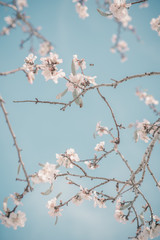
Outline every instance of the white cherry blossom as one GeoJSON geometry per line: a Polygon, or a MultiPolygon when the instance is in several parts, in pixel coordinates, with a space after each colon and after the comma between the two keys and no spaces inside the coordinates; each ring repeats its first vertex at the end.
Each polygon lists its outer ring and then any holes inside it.
{"type": "Polygon", "coordinates": [[[95,150],[96,151],[103,151],[104,149],[105,142],[104,141],[100,142],[100,143],[96,145],[95,150]]]}
{"type": "Polygon", "coordinates": [[[48,214],[53,217],[57,216],[61,216],[62,215],[61,212],[62,211],[64,210],[56,206],[56,204],[57,198],[52,198],[54,199],[49,200],[47,204],[47,208],[49,209],[48,214]]]}
{"type": "Polygon", "coordinates": [[[104,127],[100,125],[101,123],[101,121],[97,123],[96,127],[96,131],[99,136],[102,136],[104,134],[108,134],[108,128],[106,127],[104,127]]]}
{"type": "Polygon", "coordinates": [[[156,17],[158,18],[152,18],[151,22],[150,22],[152,30],[157,31],[159,36],[160,36],[160,16],[156,17]]]}
{"type": "Polygon", "coordinates": [[[56,165],[55,164],[51,164],[47,162],[43,167],[38,173],[32,176],[32,182],[35,184],[43,183],[47,183],[47,182],[51,184],[55,180],[56,176],[59,172],[60,171],[56,169],[56,165]]]}
{"type": "Polygon", "coordinates": [[[71,148],[69,149],[67,149],[65,153],[66,154],[56,154],[57,161],[59,165],[62,165],[67,168],[73,168],[73,166],[72,162],[76,162],[80,161],[80,160],[77,153],[75,153],[75,150],[71,148]]]}
{"type": "Polygon", "coordinates": [[[24,212],[18,211],[17,213],[13,212],[10,213],[8,217],[1,212],[0,213],[0,219],[5,226],[9,228],[9,227],[13,227],[16,231],[17,227],[24,227],[25,225],[26,220],[26,216],[24,212]]]}
{"type": "Polygon", "coordinates": [[[17,5],[20,11],[23,10],[24,7],[28,7],[27,0],[16,0],[17,5]]]}
{"type": "Polygon", "coordinates": [[[50,56],[48,57],[44,57],[40,59],[42,62],[41,68],[42,70],[42,74],[45,78],[47,82],[50,78],[51,79],[56,83],[58,83],[58,78],[62,78],[66,75],[65,74],[61,68],[58,72],[57,65],[63,62],[63,60],[62,59],[58,59],[58,54],[54,54],[51,52],[50,51],[50,56]]]}

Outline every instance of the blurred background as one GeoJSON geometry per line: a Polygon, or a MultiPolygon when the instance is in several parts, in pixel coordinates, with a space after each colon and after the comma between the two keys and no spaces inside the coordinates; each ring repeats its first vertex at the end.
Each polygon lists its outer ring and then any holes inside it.
{"type": "MultiPolygon", "coordinates": [[[[153,71],[159,71],[160,63],[160,38],[157,33],[150,28],[150,19],[159,17],[160,11],[160,1],[149,1],[149,7],[140,9],[138,4],[131,7],[128,14],[132,17],[132,23],[141,39],[140,43],[131,32],[123,30],[120,38],[126,41],[130,50],[126,54],[129,60],[121,64],[119,55],[111,53],[110,49],[112,45],[111,39],[113,34],[117,34],[117,24],[112,20],[102,17],[97,11],[96,1],[90,0],[86,3],[90,17],[84,20],[80,19],[71,0],[46,1],[38,0],[28,0],[28,7],[24,9],[25,15],[30,16],[29,20],[35,27],[42,26],[41,32],[48,40],[52,42],[56,52],[63,61],[62,67],[68,77],[71,72],[71,63],[73,55],[77,54],[80,59],[85,58],[87,65],[85,74],[91,76],[97,76],[96,83],[112,83],[111,78],[119,80],[126,76],[153,71]]],[[[22,156],[28,175],[40,170],[39,163],[56,163],[56,153],[64,153],[67,148],[74,148],[81,159],[86,159],[94,156],[94,147],[101,141],[105,141],[107,150],[112,149],[109,136],[93,138],[97,122],[101,121],[102,126],[115,127],[109,110],[99,96],[96,90],[88,92],[83,99],[84,107],[80,108],[76,104],[62,112],[59,106],[43,104],[23,103],[13,103],[14,100],[33,100],[37,98],[41,100],[55,101],[57,95],[66,88],[64,79],[60,79],[57,85],[50,79],[47,83],[39,71],[32,86],[22,71],[8,76],[0,77],[0,94],[5,101],[5,106],[9,114],[8,116],[20,147],[23,149],[22,156]]],[[[27,219],[25,227],[15,230],[6,228],[4,225],[0,225],[0,240],[17,239],[38,239],[56,240],[71,239],[90,239],[95,240],[116,239],[123,240],[135,235],[137,225],[129,222],[125,224],[117,223],[114,217],[115,205],[107,201],[107,209],[93,208],[93,202],[85,201],[78,207],[71,203],[64,209],[56,227],[54,224],[55,220],[48,215],[47,201],[56,196],[59,192],[63,192],[61,199],[65,201],[80,190],[73,186],[68,185],[64,179],[59,179],[55,184],[53,192],[47,197],[40,194],[50,186],[48,184],[36,185],[34,191],[26,195],[23,201],[23,206],[18,209],[26,213],[27,219]]],[[[112,107],[118,123],[127,128],[121,131],[121,142],[119,149],[135,170],[141,160],[147,145],[140,140],[136,144],[133,138],[134,130],[127,127],[131,123],[145,119],[154,122],[158,117],[135,95],[136,87],[148,89],[148,93],[154,96],[156,100],[160,100],[160,76],[153,76],[140,79],[135,79],[119,85],[116,89],[104,88],[101,91],[112,107]]],[[[2,112],[0,108],[0,157],[1,161],[0,174],[0,207],[2,211],[4,198],[15,192],[22,193],[25,183],[16,181],[18,164],[18,156],[2,112]]],[[[0,72],[11,70],[23,65],[25,57],[29,55],[30,42],[25,43],[24,49],[20,49],[20,42],[27,36],[18,27],[11,31],[9,36],[0,36],[0,72]]],[[[96,171],[88,170],[90,175],[112,177],[119,178],[125,180],[129,177],[129,173],[118,156],[114,153],[102,161],[100,167],[96,171]]],[[[159,199],[160,195],[150,175],[146,173],[146,179],[141,188],[148,200],[152,205],[154,214],[160,215],[160,204],[159,199]]],[[[159,147],[157,143],[151,157],[151,168],[158,180],[160,179],[159,147]]],[[[0,30],[6,25],[3,17],[12,16],[12,11],[5,7],[0,6],[0,30]]],[[[111,184],[104,187],[105,194],[115,194],[115,187],[111,184]]],[[[40,57],[37,51],[39,43],[35,38],[33,45],[37,58],[36,63],[40,63],[40,57]]],[[[82,184],[83,187],[93,186],[93,183],[88,182],[77,179],[77,183],[82,184]]],[[[61,101],[66,102],[72,99],[72,94],[68,93],[61,101]]],[[[143,201],[136,204],[140,211],[143,201]]],[[[113,133],[117,134],[114,128],[113,133]]],[[[21,172],[20,177],[24,178],[21,172]]]]}

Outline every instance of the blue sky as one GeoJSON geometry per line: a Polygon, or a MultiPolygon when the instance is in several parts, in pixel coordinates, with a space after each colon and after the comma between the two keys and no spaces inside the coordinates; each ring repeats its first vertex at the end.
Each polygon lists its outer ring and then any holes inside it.
{"type": "MultiPolygon", "coordinates": [[[[55,50],[63,60],[62,67],[68,77],[71,70],[72,55],[76,54],[81,58],[85,58],[87,65],[85,73],[91,76],[97,76],[96,83],[110,83],[112,78],[118,80],[128,75],[153,71],[159,71],[160,57],[159,51],[160,39],[157,33],[151,30],[150,23],[151,19],[159,16],[160,4],[159,0],[149,1],[149,9],[140,9],[135,5],[128,11],[132,18],[132,22],[141,38],[141,42],[138,42],[133,34],[126,31],[122,31],[122,38],[127,42],[130,49],[127,53],[128,61],[121,64],[119,55],[110,53],[111,38],[117,29],[117,25],[111,20],[101,17],[96,10],[96,4],[94,0],[88,0],[87,4],[90,17],[85,20],[80,19],[75,10],[75,4],[68,0],[60,0],[56,1],[28,0],[29,7],[25,9],[26,15],[30,16],[30,21],[36,26],[42,26],[42,34],[53,43],[55,50]],[[90,67],[91,62],[94,66],[90,67]]],[[[29,175],[39,170],[38,163],[56,163],[55,153],[62,153],[72,146],[82,160],[94,156],[94,146],[101,141],[105,141],[109,150],[111,144],[108,136],[94,139],[93,135],[97,121],[102,121],[102,125],[112,128],[114,124],[110,113],[95,90],[87,93],[83,100],[85,106],[81,109],[74,104],[64,112],[57,106],[36,104],[15,104],[12,100],[22,100],[38,98],[40,100],[56,101],[56,95],[65,89],[65,82],[61,78],[57,85],[50,81],[46,82],[40,72],[36,77],[34,84],[30,86],[23,72],[0,78],[0,95],[4,98],[12,127],[16,135],[19,146],[23,149],[22,157],[29,175]]],[[[124,225],[116,222],[114,215],[115,204],[107,203],[107,209],[94,208],[93,203],[85,202],[78,207],[71,204],[63,210],[62,216],[54,227],[54,219],[47,214],[46,202],[62,191],[64,200],[76,193],[77,189],[68,185],[61,179],[55,185],[53,193],[48,196],[43,196],[39,193],[47,189],[48,185],[36,186],[34,192],[27,194],[23,201],[24,206],[19,209],[27,214],[26,226],[17,230],[9,229],[0,224],[0,240],[19,239],[54,239],[58,240],[69,239],[90,239],[95,240],[114,239],[125,239],[129,236],[134,236],[136,225],[128,223],[124,225]]],[[[151,122],[155,121],[156,117],[148,107],[135,96],[136,87],[148,89],[148,93],[160,101],[160,76],[153,76],[140,79],[135,79],[120,85],[116,89],[104,88],[102,92],[112,107],[118,122],[127,127],[129,123],[139,120],[147,119],[151,122]]],[[[24,184],[15,181],[18,164],[17,153],[3,116],[0,110],[0,157],[1,161],[0,176],[0,187],[1,191],[0,198],[1,210],[4,198],[11,193],[23,191],[24,184]]],[[[29,44],[25,45],[24,49],[19,49],[20,40],[25,39],[25,34],[18,28],[7,36],[0,38],[0,72],[10,70],[23,65],[25,58],[28,54],[29,44]]],[[[133,130],[121,130],[121,144],[119,148],[134,169],[140,161],[147,145],[141,141],[135,144],[133,138],[133,130]]],[[[90,174],[121,177],[127,176],[127,171],[114,153],[102,163],[96,174],[89,170],[90,174]]],[[[152,180],[148,175],[146,183],[142,188],[153,205],[155,214],[160,216],[159,192],[157,193],[152,180]]],[[[158,159],[158,144],[153,152],[151,165],[158,180],[160,165],[158,159]]],[[[5,25],[4,17],[9,15],[12,11],[0,6],[0,30],[5,25]]],[[[69,101],[72,97],[69,92],[62,101],[69,101]]],[[[113,185],[105,188],[106,192],[112,192],[113,185]]],[[[35,51],[39,46],[39,41],[34,41],[35,51]]],[[[84,180],[81,184],[87,188],[87,184],[84,180]]]]}

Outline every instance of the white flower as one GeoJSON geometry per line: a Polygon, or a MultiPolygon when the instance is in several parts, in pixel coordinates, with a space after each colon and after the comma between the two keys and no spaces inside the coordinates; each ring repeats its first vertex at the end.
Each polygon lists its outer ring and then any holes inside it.
{"type": "Polygon", "coordinates": [[[95,194],[97,193],[94,193],[95,195],[93,199],[94,201],[94,207],[98,206],[100,208],[106,208],[105,201],[106,203],[106,199],[104,198],[97,198],[99,197],[95,194]]]}
{"type": "Polygon", "coordinates": [[[157,105],[160,103],[156,100],[154,98],[152,95],[147,95],[145,99],[145,104],[148,105],[152,104],[157,105]]]}
{"type": "Polygon", "coordinates": [[[37,57],[32,54],[34,53],[31,53],[27,56],[29,57],[26,57],[24,61],[26,62],[23,64],[23,69],[25,70],[29,83],[30,83],[32,84],[35,78],[35,66],[34,61],[35,61],[37,57]]]}
{"type": "Polygon", "coordinates": [[[136,238],[132,239],[134,240],[138,240],[136,239],[141,240],[148,240],[150,237],[150,229],[147,227],[145,225],[143,230],[140,229],[140,230],[136,238]]]}
{"type": "Polygon", "coordinates": [[[95,78],[97,78],[95,75],[94,77],[88,76],[84,76],[85,78],[90,84],[97,85],[95,81],[95,78]]]}
{"type": "Polygon", "coordinates": [[[160,103],[156,100],[155,99],[152,95],[148,95],[145,91],[143,92],[138,89],[136,91],[136,95],[141,99],[139,100],[144,100],[146,105],[155,104],[153,105],[157,105],[160,103]]]}
{"type": "Polygon", "coordinates": [[[82,188],[84,187],[80,186],[80,190],[81,190],[79,194],[82,198],[83,199],[87,200],[91,200],[92,198],[92,192],[87,189],[88,188],[82,188]]]}
{"type": "Polygon", "coordinates": [[[15,28],[16,26],[16,25],[13,18],[10,16],[8,16],[4,18],[7,24],[10,25],[11,25],[11,27],[15,28]]]}
{"type": "Polygon", "coordinates": [[[39,54],[42,56],[44,56],[54,49],[49,42],[46,41],[40,44],[39,54]]]}
{"type": "Polygon", "coordinates": [[[160,17],[159,15],[156,19],[154,18],[152,19],[150,23],[151,25],[152,30],[153,30],[157,31],[159,36],[160,36],[160,17]]]}
{"type": "Polygon", "coordinates": [[[80,18],[84,19],[88,17],[90,15],[87,13],[88,7],[84,5],[82,5],[79,1],[76,5],[76,10],[79,15],[80,18]]]}
{"type": "Polygon", "coordinates": [[[124,215],[123,211],[120,210],[121,206],[122,206],[120,197],[116,202],[116,207],[115,214],[114,215],[116,220],[121,223],[126,223],[126,221],[127,221],[125,216],[124,215]]]}
{"type": "Polygon", "coordinates": [[[20,195],[16,193],[13,194],[15,195],[11,194],[10,193],[10,198],[12,198],[12,199],[14,203],[14,204],[18,206],[19,205],[23,205],[21,201],[20,203],[20,200],[18,196],[20,195]]]}
{"type": "Polygon", "coordinates": [[[7,227],[12,227],[16,230],[18,226],[20,227],[24,227],[26,220],[26,216],[24,212],[18,211],[17,213],[13,212],[10,213],[8,218],[7,216],[6,216],[1,213],[3,212],[0,212],[0,220],[2,221],[2,225],[3,224],[7,227]]]}
{"type": "Polygon", "coordinates": [[[33,71],[34,69],[34,61],[38,58],[32,54],[34,53],[31,53],[27,56],[29,57],[26,57],[24,61],[26,62],[23,64],[23,66],[24,70],[30,72],[28,71],[33,71]]]}
{"type": "Polygon", "coordinates": [[[91,200],[92,198],[92,192],[87,189],[88,188],[82,188],[84,187],[80,186],[80,191],[76,196],[72,198],[72,202],[76,205],[78,206],[82,203],[84,199],[87,200],[91,200]]]}
{"type": "Polygon", "coordinates": [[[56,176],[59,172],[60,171],[56,169],[56,165],[54,164],[49,164],[48,161],[38,173],[32,176],[32,181],[34,184],[45,183],[47,182],[51,184],[55,180],[56,176]]]}
{"type": "Polygon", "coordinates": [[[71,73],[69,77],[69,78],[71,82],[67,81],[66,85],[68,89],[68,91],[74,92],[73,91],[76,89],[78,92],[79,94],[81,90],[82,89],[78,88],[78,86],[82,87],[84,86],[80,85],[84,83],[85,84],[84,76],[80,73],[79,73],[75,75],[74,75],[71,73]]]}
{"type": "Polygon", "coordinates": [[[56,154],[57,161],[59,165],[62,165],[67,168],[73,168],[73,166],[72,162],[76,162],[80,161],[80,160],[77,153],[75,153],[75,150],[71,148],[69,149],[67,149],[65,153],[66,154],[56,154]]]}
{"type": "Polygon", "coordinates": [[[17,1],[17,5],[20,11],[23,10],[24,7],[28,7],[27,0],[17,0],[16,3],[17,1]]]}
{"type": "Polygon", "coordinates": [[[120,40],[122,41],[119,41],[116,47],[117,47],[117,49],[120,53],[124,53],[129,50],[128,45],[124,40],[120,40]]]}
{"type": "Polygon", "coordinates": [[[115,0],[114,3],[111,4],[109,9],[110,11],[117,20],[122,23],[124,27],[127,27],[129,21],[131,21],[131,17],[128,14],[127,7],[130,7],[130,4],[125,4],[125,1],[121,0],[115,0]]]}
{"type": "Polygon", "coordinates": [[[160,236],[160,224],[156,224],[154,221],[151,226],[150,234],[150,238],[152,239],[157,237],[160,236]]]}
{"type": "Polygon", "coordinates": [[[62,215],[61,212],[62,211],[64,210],[56,206],[56,202],[57,198],[52,198],[54,199],[49,200],[47,204],[47,208],[50,210],[48,212],[50,216],[54,217],[57,216],[61,216],[62,215]]]}
{"type": "Polygon", "coordinates": [[[76,71],[77,69],[78,71],[79,67],[82,68],[83,71],[86,67],[86,63],[84,59],[78,59],[78,56],[77,55],[73,55],[73,60],[75,67],[76,71]]]}
{"type": "Polygon", "coordinates": [[[86,164],[89,169],[93,170],[99,167],[99,165],[97,163],[93,162],[93,163],[90,161],[85,161],[84,163],[86,164]]]}
{"type": "Polygon", "coordinates": [[[104,141],[100,142],[100,143],[96,145],[95,150],[96,151],[103,151],[104,149],[105,142],[104,141]]]}
{"type": "Polygon", "coordinates": [[[135,138],[136,136],[135,141],[137,142],[139,138],[145,142],[146,144],[149,140],[149,137],[147,135],[147,130],[150,126],[150,122],[147,120],[145,118],[143,122],[138,122],[136,123],[136,127],[137,129],[135,133],[136,134],[135,138]]]}
{"type": "Polygon", "coordinates": [[[42,64],[41,68],[43,71],[42,70],[42,74],[45,78],[47,82],[50,78],[51,79],[56,83],[58,83],[58,78],[62,78],[66,75],[65,74],[61,68],[58,72],[57,70],[58,70],[56,66],[64,61],[62,59],[58,59],[58,54],[54,54],[51,52],[50,51],[50,55],[49,57],[41,58],[42,64]]]}
{"type": "Polygon", "coordinates": [[[139,8],[147,8],[149,5],[147,1],[146,2],[142,2],[139,6],[139,8]]]}
{"type": "Polygon", "coordinates": [[[112,37],[112,43],[116,43],[117,39],[117,35],[115,34],[113,34],[112,37]]]}
{"type": "Polygon", "coordinates": [[[126,223],[127,220],[126,219],[124,215],[123,211],[119,210],[115,210],[115,214],[114,215],[116,220],[121,223],[126,223]]]}
{"type": "Polygon", "coordinates": [[[81,195],[79,194],[76,195],[76,196],[72,198],[72,202],[76,205],[79,206],[83,201],[83,199],[81,195]]]}
{"type": "Polygon", "coordinates": [[[102,122],[98,122],[96,126],[96,131],[99,136],[102,136],[104,134],[108,134],[108,128],[106,127],[101,126],[100,123],[102,122]]]}
{"type": "Polygon", "coordinates": [[[10,31],[10,29],[5,27],[3,27],[2,31],[2,35],[9,35],[10,31]]]}

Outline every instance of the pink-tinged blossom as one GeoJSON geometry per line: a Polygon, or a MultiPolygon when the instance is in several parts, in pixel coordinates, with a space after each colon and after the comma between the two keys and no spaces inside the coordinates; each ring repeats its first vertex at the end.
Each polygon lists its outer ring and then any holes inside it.
{"type": "Polygon", "coordinates": [[[153,222],[151,226],[150,235],[150,239],[153,239],[159,236],[160,236],[160,224],[158,224],[155,222],[153,222]]]}
{"type": "Polygon", "coordinates": [[[50,56],[48,57],[44,57],[40,59],[42,62],[41,68],[42,70],[42,74],[45,78],[47,82],[50,78],[51,79],[56,83],[58,83],[58,78],[62,78],[66,75],[65,74],[61,68],[58,72],[57,65],[63,62],[63,60],[62,59],[58,59],[58,54],[54,54],[51,52],[50,51],[50,56]]]}
{"type": "Polygon", "coordinates": [[[147,2],[142,2],[139,6],[139,8],[148,8],[149,7],[149,3],[146,1],[147,2]]]}
{"type": "Polygon", "coordinates": [[[10,199],[11,197],[15,205],[20,206],[18,205],[23,205],[19,198],[19,194],[15,193],[13,194],[15,195],[11,194],[10,195],[10,199]]]}
{"type": "Polygon", "coordinates": [[[159,16],[155,19],[156,18],[152,18],[151,22],[150,22],[152,30],[157,31],[159,36],[160,36],[160,16],[159,16]]]}
{"type": "Polygon", "coordinates": [[[144,100],[145,104],[148,105],[153,105],[151,104],[155,105],[158,105],[160,103],[156,100],[155,99],[152,95],[148,95],[145,91],[140,91],[138,88],[136,91],[136,95],[141,99],[139,100],[144,100]]]}
{"type": "Polygon", "coordinates": [[[26,220],[26,216],[24,212],[18,211],[17,213],[13,212],[10,213],[8,217],[1,212],[0,213],[0,219],[5,226],[9,228],[9,227],[13,227],[16,231],[17,227],[24,227],[26,220]]]}
{"type": "Polygon", "coordinates": [[[26,62],[23,64],[23,67],[26,72],[27,71],[33,71],[34,69],[34,61],[38,58],[32,54],[34,53],[31,53],[27,56],[29,57],[26,57],[24,61],[26,62]]]}
{"type": "Polygon", "coordinates": [[[47,182],[51,184],[55,179],[57,175],[59,172],[60,171],[56,169],[56,165],[54,164],[50,164],[47,162],[39,172],[32,176],[32,182],[35,184],[43,183],[47,183],[47,182]]]}
{"type": "Polygon", "coordinates": [[[153,215],[153,219],[157,222],[160,221],[160,217],[156,216],[158,215],[153,215]]]}
{"type": "Polygon", "coordinates": [[[76,9],[76,11],[81,19],[84,19],[88,17],[90,15],[87,13],[88,7],[83,4],[81,4],[81,3],[77,1],[77,3],[75,7],[76,9]]]}
{"type": "Polygon", "coordinates": [[[28,7],[27,0],[16,0],[17,5],[20,11],[23,10],[24,7],[28,7]]]}
{"type": "Polygon", "coordinates": [[[94,207],[98,206],[100,208],[106,208],[105,201],[106,203],[106,199],[102,197],[103,198],[98,198],[97,194],[96,196],[96,191],[94,194],[94,199],[93,197],[94,203],[94,207]]]}
{"type": "Polygon", "coordinates": [[[102,151],[106,148],[104,148],[105,142],[103,141],[101,142],[100,143],[96,145],[95,150],[96,151],[102,151]]]}
{"type": "Polygon", "coordinates": [[[112,43],[116,43],[117,39],[117,35],[115,34],[113,34],[112,37],[112,43]]]}
{"type": "Polygon", "coordinates": [[[104,134],[108,134],[108,128],[106,127],[101,126],[100,123],[102,122],[98,122],[96,126],[96,131],[99,136],[102,136],[104,134]]]}
{"type": "Polygon", "coordinates": [[[5,27],[3,27],[2,31],[2,35],[9,35],[10,31],[10,29],[5,27]]]}
{"type": "Polygon", "coordinates": [[[77,55],[73,55],[73,60],[75,67],[75,68],[77,71],[80,67],[82,70],[86,69],[86,63],[84,59],[78,59],[78,56],[77,55]]]}
{"type": "Polygon", "coordinates": [[[115,210],[115,214],[114,215],[116,220],[121,223],[126,223],[126,221],[127,221],[125,216],[124,215],[123,211],[119,210],[115,210]]]}
{"type": "Polygon", "coordinates": [[[13,28],[17,27],[16,26],[15,21],[11,16],[8,16],[4,18],[5,22],[13,28]]]}
{"type": "Polygon", "coordinates": [[[59,165],[62,165],[67,168],[73,168],[73,166],[72,162],[79,162],[80,160],[77,153],[75,153],[75,150],[71,148],[69,150],[68,148],[64,154],[56,154],[57,161],[59,165]]]}
{"type": "Polygon", "coordinates": [[[147,95],[145,99],[145,104],[148,105],[152,104],[157,105],[160,103],[156,100],[154,98],[152,95],[147,95]]]}
{"type": "Polygon", "coordinates": [[[72,202],[77,206],[82,205],[80,204],[84,201],[83,200],[82,196],[78,193],[75,197],[72,198],[72,202]]]}
{"type": "Polygon", "coordinates": [[[150,237],[150,229],[148,227],[144,226],[143,231],[141,228],[137,234],[136,238],[132,238],[132,240],[148,240],[150,237]]]}
{"type": "Polygon", "coordinates": [[[26,62],[23,64],[23,68],[25,71],[28,78],[29,83],[30,83],[32,84],[35,78],[35,66],[34,61],[35,61],[37,57],[32,54],[34,53],[31,53],[27,56],[29,57],[26,57],[24,61],[26,62]]]}
{"type": "Polygon", "coordinates": [[[48,54],[48,53],[54,49],[52,45],[51,47],[51,44],[48,42],[44,42],[40,44],[39,54],[42,56],[44,56],[48,54]]]}
{"type": "Polygon", "coordinates": [[[68,91],[74,92],[73,91],[76,89],[78,92],[79,94],[81,90],[82,89],[78,88],[78,86],[83,87],[82,83],[83,84],[85,84],[85,80],[83,75],[80,73],[79,73],[75,75],[74,75],[71,73],[69,77],[69,80],[72,82],[67,81],[66,85],[68,89],[68,91]]]}
{"type": "Polygon", "coordinates": [[[62,215],[61,212],[62,211],[64,210],[56,206],[56,202],[57,198],[52,198],[54,199],[49,200],[47,204],[47,208],[49,209],[48,214],[53,217],[61,216],[62,215]]]}
{"type": "Polygon", "coordinates": [[[122,40],[118,42],[117,45],[117,49],[120,53],[124,53],[129,50],[128,45],[124,40],[122,40]]]}
{"type": "Polygon", "coordinates": [[[127,4],[126,5],[125,0],[114,0],[114,3],[111,4],[109,9],[110,11],[117,20],[123,24],[123,27],[127,27],[129,21],[131,21],[131,18],[128,14],[127,7],[128,9],[131,5],[132,4],[127,4]]]}
{"type": "Polygon", "coordinates": [[[95,81],[96,76],[92,77],[90,76],[86,76],[80,73],[79,73],[75,75],[74,75],[71,73],[69,77],[69,80],[71,81],[67,81],[66,85],[68,89],[68,91],[69,91],[73,92],[76,88],[78,94],[79,93],[81,92],[81,88],[83,88],[90,85],[90,84],[97,85],[95,81]]]}
{"type": "Polygon", "coordinates": [[[117,221],[121,223],[126,223],[126,221],[127,221],[125,216],[124,215],[123,211],[121,211],[122,204],[121,203],[120,198],[119,198],[116,203],[116,208],[114,216],[117,221]]]}
{"type": "Polygon", "coordinates": [[[150,126],[150,122],[147,120],[145,118],[143,122],[137,122],[136,124],[136,128],[137,130],[135,132],[135,141],[137,142],[139,138],[145,142],[146,144],[149,140],[149,137],[147,135],[147,128],[148,130],[150,126]]]}
{"type": "Polygon", "coordinates": [[[94,170],[100,166],[95,162],[87,161],[83,162],[86,164],[89,169],[94,170]]]}
{"type": "Polygon", "coordinates": [[[90,76],[83,76],[85,77],[85,81],[86,79],[88,83],[89,81],[89,83],[95,85],[93,86],[97,85],[95,81],[95,78],[97,78],[97,76],[92,77],[90,76]]]}
{"type": "Polygon", "coordinates": [[[83,188],[81,185],[80,188],[80,192],[79,195],[83,198],[81,199],[90,200],[92,199],[92,191],[90,191],[86,188],[83,188]]]}
{"type": "Polygon", "coordinates": [[[76,205],[79,206],[83,201],[84,200],[91,200],[92,198],[92,192],[87,189],[88,188],[82,188],[84,187],[80,186],[80,191],[76,196],[72,198],[72,202],[76,205]]]}

